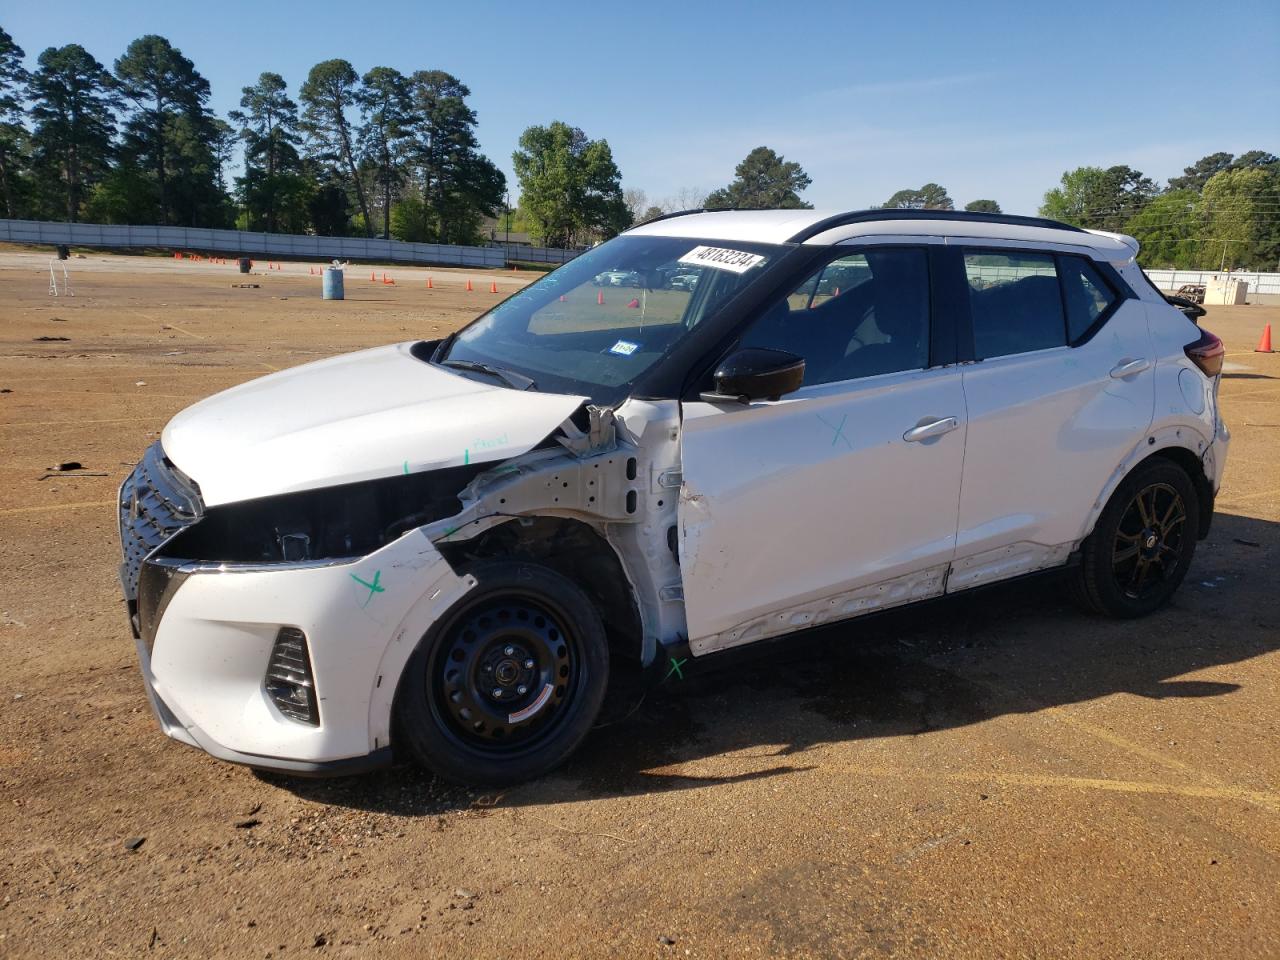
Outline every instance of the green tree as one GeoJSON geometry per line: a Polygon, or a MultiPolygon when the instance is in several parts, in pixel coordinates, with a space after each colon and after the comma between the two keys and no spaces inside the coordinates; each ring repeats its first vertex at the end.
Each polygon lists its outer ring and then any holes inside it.
{"type": "Polygon", "coordinates": [[[34,103],[30,112],[34,127],[32,134],[33,160],[37,177],[54,209],[60,208],[67,221],[77,222],[89,190],[107,172],[113,151],[112,142],[115,129],[112,109],[116,102],[112,90],[112,79],[103,66],[78,44],[71,44],[60,48],[48,48],[39,57],[37,70],[31,79],[30,90],[34,103]]]}
{"type": "Polygon", "coordinates": [[[412,141],[410,152],[422,199],[430,216],[432,237],[439,242],[473,243],[478,240],[482,218],[498,215],[507,181],[501,171],[481,153],[475,133],[476,115],[466,102],[470,89],[455,77],[441,70],[417,71],[411,76],[412,112],[412,141]]]}
{"type": "Polygon", "coordinates": [[[363,232],[368,236],[372,236],[369,208],[357,164],[354,130],[348,119],[348,113],[358,107],[359,79],[351,63],[341,59],[331,59],[314,65],[300,90],[300,101],[303,107],[301,127],[306,136],[312,159],[331,168],[335,173],[356,196],[363,232]]]}
{"type": "Polygon", "coordinates": [[[636,219],[636,223],[644,223],[655,219],[664,215],[664,211],[661,207],[654,205],[649,205],[636,219]]]}
{"type": "Polygon", "coordinates": [[[1210,267],[1215,265],[1247,269],[1272,270],[1280,259],[1280,225],[1275,212],[1280,209],[1280,164],[1221,171],[1205,184],[1202,194],[1204,219],[1208,226],[1207,256],[1210,267]]]}
{"type": "Polygon", "coordinates": [[[299,232],[305,225],[308,182],[301,174],[301,163],[296,147],[300,140],[296,104],[288,97],[286,81],[278,74],[264,71],[256,84],[242,89],[241,109],[228,115],[240,128],[240,136],[245,145],[245,174],[237,181],[252,223],[261,222],[267,232],[279,231],[282,212],[287,210],[288,232],[299,232]]]}
{"type": "Polygon", "coordinates": [[[1104,169],[1096,167],[1081,167],[1063,174],[1060,186],[1046,192],[1040,211],[1040,215],[1078,226],[1115,232],[1123,229],[1125,224],[1143,208],[1158,192],[1152,179],[1127,166],[1120,165],[1104,169]]]}
{"type": "Polygon", "coordinates": [[[1141,246],[1140,263],[1147,268],[1191,268],[1204,264],[1205,228],[1200,194],[1195,189],[1181,189],[1167,192],[1155,198],[1127,222],[1122,231],[1138,240],[1141,246]]]}
{"type": "Polygon", "coordinates": [[[0,27],[0,199],[3,203],[6,217],[13,218],[18,216],[22,172],[29,150],[29,138],[23,122],[23,105],[30,76],[23,65],[24,52],[4,29],[0,27]]]}
{"type": "Polygon", "coordinates": [[[1266,151],[1258,150],[1251,150],[1237,157],[1227,152],[1218,152],[1202,158],[1191,166],[1184,168],[1183,176],[1169,179],[1168,189],[1172,191],[1189,189],[1200,192],[1212,177],[1223,171],[1271,166],[1279,162],[1276,156],[1266,151]]]}
{"type": "Polygon", "coordinates": [[[1230,168],[1234,158],[1231,153],[1217,152],[1202,158],[1192,165],[1185,168],[1182,176],[1169,179],[1168,191],[1192,190],[1199,193],[1210,178],[1217,173],[1230,168]]]}
{"type": "Polygon", "coordinates": [[[565,246],[589,236],[608,238],[630,225],[630,216],[622,195],[620,174],[606,140],[590,140],[582,130],[554,120],[550,125],[526,128],[520,139],[519,148],[513,155],[513,165],[521,187],[520,207],[533,222],[538,233],[548,244],[565,246]]]}
{"type": "Polygon", "coordinates": [[[358,136],[363,159],[375,170],[375,181],[381,189],[382,236],[390,239],[392,202],[404,178],[404,149],[410,133],[410,97],[408,80],[398,71],[388,67],[374,67],[363,76],[357,100],[361,109],[362,125],[358,136]]]}
{"type": "Polygon", "coordinates": [[[997,201],[985,199],[981,199],[971,201],[965,205],[964,210],[969,212],[993,214],[998,214],[1002,213],[1001,208],[997,201]]]}
{"type": "Polygon", "coordinates": [[[812,183],[811,179],[797,162],[789,162],[768,147],[761,146],[752,150],[735,169],[735,179],[725,187],[714,191],[705,198],[704,205],[707,209],[769,209],[773,208],[794,209],[810,209],[812,205],[802,200],[798,195],[812,183]]]}
{"type": "Polygon", "coordinates": [[[945,188],[936,183],[930,182],[918,189],[906,189],[897,191],[883,206],[886,208],[927,209],[954,210],[954,204],[945,188]]]}
{"type": "Polygon", "coordinates": [[[135,39],[113,65],[119,89],[133,106],[124,126],[123,153],[153,177],[160,222],[195,225],[214,224],[221,220],[226,200],[218,186],[220,175],[216,146],[218,131],[212,115],[206,106],[211,91],[207,80],[196,70],[194,64],[165,38],[152,34],[135,39]]]}

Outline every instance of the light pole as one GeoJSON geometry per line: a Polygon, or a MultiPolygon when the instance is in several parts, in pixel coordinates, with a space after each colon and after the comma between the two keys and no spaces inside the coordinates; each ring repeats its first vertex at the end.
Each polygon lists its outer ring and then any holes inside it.
{"type": "Polygon", "coordinates": [[[510,261],[510,233],[511,211],[509,200],[509,190],[504,190],[505,228],[505,256],[509,264],[510,261]]]}

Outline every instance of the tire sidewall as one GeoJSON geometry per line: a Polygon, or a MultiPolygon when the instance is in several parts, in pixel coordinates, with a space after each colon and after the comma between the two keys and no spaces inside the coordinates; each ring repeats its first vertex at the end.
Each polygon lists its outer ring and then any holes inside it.
{"type": "Polygon", "coordinates": [[[597,609],[581,588],[561,574],[543,565],[513,560],[478,561],[457,572],[474,578],[477,584],[437,620],[418,643],[406,666],[397,689],[395,710],[398,732],[414,758],[440,776],[457,783],[498,786],[535,778],[556,767],[576,749],[592,727],[600,711],[606,690],[609,665],[607,636],[597,609]],[[525,752],[507,756],[487,755],[481,747],[468,746],[443,727],[437,710],[432,708],[435,686],[431,671],[436,650],[467,611],[510,591],[537,597],[564,616],[577,641],[580,662],[574,665],[578,687],[565,717],[545,740],[525,752]]]}

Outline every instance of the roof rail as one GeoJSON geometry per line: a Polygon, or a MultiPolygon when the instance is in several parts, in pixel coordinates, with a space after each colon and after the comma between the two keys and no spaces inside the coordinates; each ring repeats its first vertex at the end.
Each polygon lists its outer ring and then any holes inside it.
{"type": "Polygon", "coordinates": [[[857,223],[890,220],[922,220],[982,222],[1056,229],[1074,232],[1086,232],[1081,228],[1047,218],[1015,215],[933,209],[893,208],[881,208],[837,214],[812,224],[790,238],[788,242],[799,243],[835,227],[857,223]]]}
{"type": "Polygon", "coordinates": [[[668,212],[633,225],[638,226],[645,225],[681,216],[707,212],[705,208],[690,208],[690,209],[668,212]]]}

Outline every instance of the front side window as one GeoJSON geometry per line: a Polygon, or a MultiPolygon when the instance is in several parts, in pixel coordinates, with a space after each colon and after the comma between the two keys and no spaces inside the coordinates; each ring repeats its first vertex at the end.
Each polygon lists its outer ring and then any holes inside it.
{"type": "Polygon", "coordinates": [[[696,326],[707,322],[745,288],[763,278],[788,248],[784,246],[650,236],[621,236],[591,250],[533,284],[472,323],[438,350],[433,362],[473,375],[532,389],[585,395],[600,403],[614,402],[624,396],[630,384],[658,361],[696,326]]]}
{"type": "Polygon", "coordinates": [[[769,348],[792,353],[806,359],[804,384],[808,386],[924,368],[928,365],[930,307],[928,257],[926,249],[893,247],[850,254],[828,262],[785,297],[773,304],[746,330],[740,346],[769,348]]]}
{"type": "Polygon", "coordinates": [[[974,251],[963,256],[968,285],[976,359],[985,359],[1063,346],[1067,343],[1062,301],[1055,261],[1053,255],[1018,252],[1002,253],[974,251]]]}

